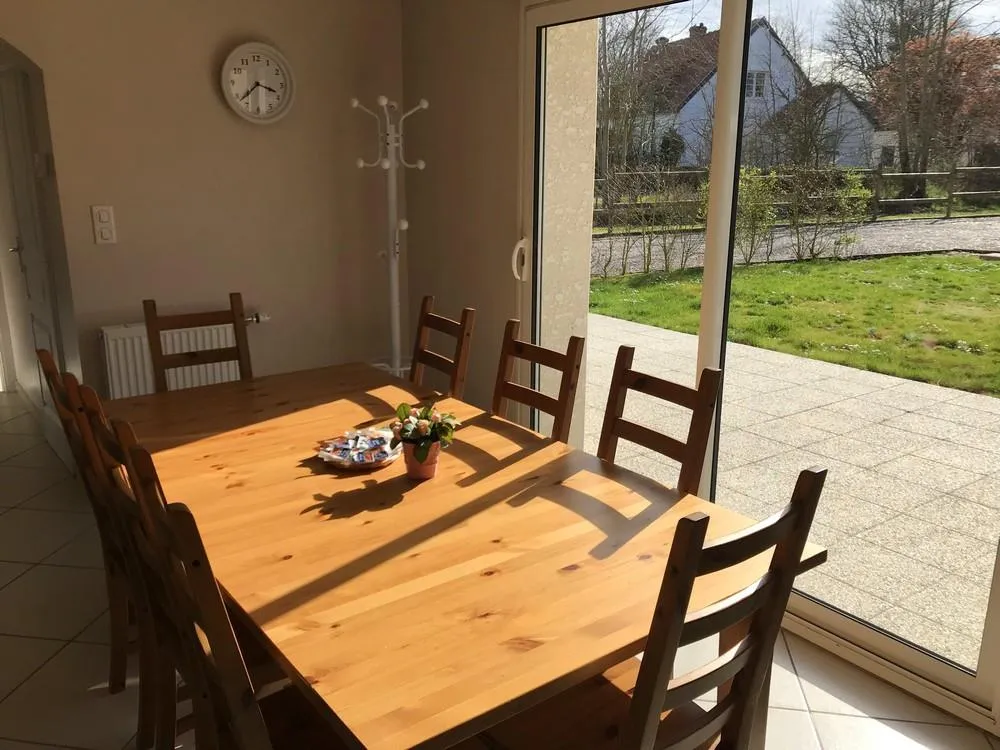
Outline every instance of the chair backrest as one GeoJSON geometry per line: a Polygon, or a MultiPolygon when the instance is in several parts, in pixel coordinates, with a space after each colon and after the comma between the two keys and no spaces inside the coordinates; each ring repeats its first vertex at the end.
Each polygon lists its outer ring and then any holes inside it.
{"type": "Polygon", "coordinates": [[[504,334],[492,404],[492,412],[499,415],[505,399],[529,406],[554,417],[552,439],[564,442],[568,441],[585,342],[583,337],[571,336],[565,354],[517,339],[521,321],[513,319],[507,322],[504,334]],[[516,358],[562,372],[558,397],[553,397],[512,382],[516,358]]]}
{"type": "MultiPolygon", "coordinates": [[[[272,750],[267,728],[257,703],[248,670],[195,520],[189,509],[180,503],[167,503],[150,454],[138,444],[128,448],[127,468],[130,484],[141,509],[145,533],[142,556],[155,583],[149,590],[162,639],[167,643],[195,702],[195,729],[197,746],[214,750],[272,750]]],[[[123,432],[122,422],[114,421],[115,433],[123,432]]]]}
{"type": "Polygon", "coordinates": [[[246,326],[246,318],[241,293],[230,293],[230,309],[208,312],[168,315],[158,315],[156,301],[149,299],[142,301],[152,364],[156,392],[166,392],[168,388],[166,374],[167,370],[189,366],[237,361],[241,380],[249,380],[253,378],[246,326]],[[168,354],[163,353],[161,335],[163,331],[232,324],[234,332],[235,346],[168,354]]]}
{"type": "Polygon", "coordinates": [[[631,703],[621,747],[628,750],[664,750],[686,750],[708,746],[718,736],[722,750],[745,750],[749,745],[755,708],[767,673],[776,640],[826,476],[826,470],[808,469],[799,474],[790,504],[784,510],[746,530],[703,546],[709,519],[703,514],[693,514],[678,524],[631,703]],[[738,593],[693,613],[687,611],[695,580],[740,564],[773,549],[767,573],[738,593]],[[746,635],[713,661],[686,674],[671,678],[677,649],[735,627],[746,635]],[[669,731],[667,724],[661,725],[661,712],[682,706],[715,688],[721,688],[718,704],[678,732],[669,731]]]}
{"type": "Polygon", "coordinates": [[[707,368],[702,371],[695,389],[633,370],[634,347],[620,346],[616,359],[597,454],[603,461],[614,462],[619,438],[644,446],[681,463],[677,489],[683,494],[697,493],[707,451],[713,416],[718,401],[721,373],[717,369],[707,368]],[[686,441],[681,441],[630,421],[623,417],[627,394],[630,390],[667,401],[692,410],[692,415],[686,441]]]}
{"type": "MultiPolygon", "coordinates": [[[[81,424],[78,406],[73,404],[68,388],[77,394],[79,385],[74,376],[69,373],[64,374],[60,372],[52,354],[47,349],[37,349],[36,354],[40,365],[56,412],[59,419],[75,461],[86,485],[85,469],[89,466],[89,457],[80,428],[81,424]]],[[[88,492],[92,489],[88,486],[88,492]]]]}
{"type": "Polygon", "coordinates": [[[422,385],[425,366],[443,373],[449,377],[449,395],[459,398],[463,396],[467,373],[469,353],[475,318],[475,309],[465,307],[458,322],[433,312],[434,296],[425,296],[422,301],[410,373],[410,381],[422,385]],[[452,359],[428,349],[430,336],[433,329],[456,339],[455,350],[452,359]]]}

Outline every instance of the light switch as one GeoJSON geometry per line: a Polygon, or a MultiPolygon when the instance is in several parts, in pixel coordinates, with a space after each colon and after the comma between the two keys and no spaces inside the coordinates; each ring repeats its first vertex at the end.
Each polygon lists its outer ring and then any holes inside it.
{"type": "Polygon", "coordinates": [[[94,235],[96,244],[116,244],[117,240],[117,235],[114,214],[114,210],[112,206],[91,206],[94,235]]]}

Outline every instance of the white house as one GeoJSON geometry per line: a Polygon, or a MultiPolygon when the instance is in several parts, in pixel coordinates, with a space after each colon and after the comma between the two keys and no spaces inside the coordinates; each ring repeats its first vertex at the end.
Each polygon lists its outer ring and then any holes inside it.
{"type": "MultiPolygon", "coordinates": [[[[819,153],[819,162],[841,166],[870,167],[876,126],[869,110],[843,87],[835,84],[813,85],[766,19],[753,20],[749,39],[744,118],[744,160],[773,164],[788,160],[802,144],[794,142],[808,140],[819,153]],[[777,117],[796,102],[798,108],[788,111],[784,119],[777,117]],[[762,152],[754,147],[766,145],[762,152]]],[[[660,40],[645,61],[645,89],[650,92],[651,112],[637,124],[637,146],[646,158],[656,158],[664,138],[673,128],[685,144],[678,163],[682,166],[704,166],[709,162],[715,95],[719,34],[701,24],[691,28],[687,38],[674,41],[660,40]]]]}

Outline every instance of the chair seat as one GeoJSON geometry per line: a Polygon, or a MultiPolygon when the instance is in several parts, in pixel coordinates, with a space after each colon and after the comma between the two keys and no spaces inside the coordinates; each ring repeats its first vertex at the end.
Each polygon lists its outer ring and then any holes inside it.
{"type": "MultiPolygon", "coordinates": [[[[630,659],[540,704],[485,732],[487,743],[499,750],[620,750],[619,739],[627,721],[631,695],[635,687],[640,664],[639,659],[630,659]]],[[[689,703],[662,714],[658,746],[683,736],[685,728],[707,713],[695,703],[689,703]]],[[[702,749],[713,747],[714,741],[702,749]]]]}

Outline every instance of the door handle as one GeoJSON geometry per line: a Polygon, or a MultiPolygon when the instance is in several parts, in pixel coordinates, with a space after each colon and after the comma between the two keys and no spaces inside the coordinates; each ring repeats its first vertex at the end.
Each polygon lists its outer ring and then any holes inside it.
{"type": "Polygon", "coordinates": [[[23,249],[22,246],[20,237],[17,237],[14,246],[8,248],[8,252],[13,254],[17,254],[21,253],[23,249]]]}
{"type": "Polygon", "coordinates": [[[527,239],[522,237],[514,246],[511,257],[511,265],[512,273],[515,279],[520,282],[526,281],[521,274],[521,267],[523,267],[523,255],[527,248],[527,239]]]}

